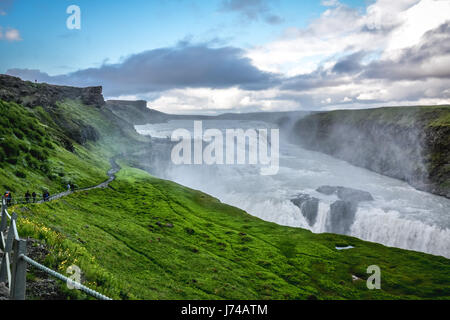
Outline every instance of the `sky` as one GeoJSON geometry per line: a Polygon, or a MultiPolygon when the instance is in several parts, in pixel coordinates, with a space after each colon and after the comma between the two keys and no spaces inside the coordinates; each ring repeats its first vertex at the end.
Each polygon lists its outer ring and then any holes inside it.
{"type": "Polygon", "coordinates": [[[148,107],[171,113],[213,114],[232,112],[353,109],[383,106],[450,104],[450,0],[307,0],[138,0],[118,1],[96,0],[0,0],[0,72],[27,80],[77,86],[102,86],[105,99],[148,100],[148,107]],[[80,7],[80,28],[69,29],[66,22],[74,13],[66,11],[71,4],[80,7]]]}

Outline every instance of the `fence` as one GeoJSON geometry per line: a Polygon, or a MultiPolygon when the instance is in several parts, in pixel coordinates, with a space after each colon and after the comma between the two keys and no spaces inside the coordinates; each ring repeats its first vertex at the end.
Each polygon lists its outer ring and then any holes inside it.
{"type": "Polygon", "coordinates": [[[0,236],[0,246],[3,251],[3,255],[0,268],[0,283],[7,283],[10,297],[13,300],[25,300],[27,264],[28,263],[54,277],[71,284],[76,288],[98,299],[105,300],[112,300],[107,297],[44,266],[27,256],[27,240],[20,239],[16,223],[17,217],[17,213],[9,214],[7,208],[6,200],[2,196],[1,207],[0,236]],[[8,220],[11,222],[8,229],[8,220]]]}

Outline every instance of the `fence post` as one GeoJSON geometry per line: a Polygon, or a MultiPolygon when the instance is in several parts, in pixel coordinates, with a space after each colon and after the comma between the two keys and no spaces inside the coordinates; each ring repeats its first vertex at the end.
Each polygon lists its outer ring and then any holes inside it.
{"type": "Polygon", "coordinates": [[[0,228],[0,232],[5,232],[7,228],[7,218],[5,210],[4,196],[2,196],[1,203],[1,219],[0,228]]]}
{"type": "Polygon", "coordinates": [[[11,252],[13,246],[13,242],[15,238],[15,234],[13,226],[14,226],[14,222],[15,222],[17,218],[17,215],[14,211],[11,216],[11,218],[10,227],[9,227],[7,236],[5,244],[4,252],[7,253],[11,252]]]}
{"type": "Polygon", "coordinates": [[[7,264],[6,253],[4,253],[2,259],[0,269],[0,283],[6,283],[8,279],[8,273],[7,268],[8,268],[7,264]]]}
{"type": "Polygon", "coordinates": [[[18,240],[14,240],[14,254],[13,263],[12,278],[10,286],[11,290],[10,295],[10,300],[25,300],[26,282],[26,276],[27,264],[25,260],[21,258],[21,255],[26,255],[26,247],[27,241],[23,239],[18,240]]]}

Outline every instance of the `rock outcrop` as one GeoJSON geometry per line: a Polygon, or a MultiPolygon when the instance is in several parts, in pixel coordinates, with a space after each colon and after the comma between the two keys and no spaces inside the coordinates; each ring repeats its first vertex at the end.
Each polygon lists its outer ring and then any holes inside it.
{"type": "Polygon", "coordinates": [[[319,200],[318,199],[306,194],[298,194],[295,198],[291,199],[291,202],[295,205],[301,209],[302,214],[306,219],[309,225],[312,226],[315,224],[317,217],[318,212],[319,200]]]}
{"type": "Polygon", "coordinates": [[[147,107],[147,102],[143,100],[134,101],[116,100],[107,100],[106,103],[106,108],[110,110],[113,114],[122,119],[128,123],[132,125],[142,125],[154,123],[159,123],[168,121],[171,117],[170,115],[151,109],[147,107]]]}
{"type": "Polygon", "coordinates": [[[83,145],[89,141],[97,141],[99,138],[99,132],[92,126],[88,124],[83,120],[76,118],[59,108],[57,102],[63,102],[67,100],[71,100],[78,101],[82,104],[94,107],[101,108],[105,103],[102,93],[102,87],[92,87],[82,88],[33,83],[29,81],[24,81],[19,78],[6,75],[0,75],[0,100],[18,103],[25,107],[32,108],[40,106],[49,114],[51,119],[65,135],[60,135],[57,138],[66,149],[72,152],[74,152],[73,141],[83,145]]]}
{"type": "Polygon", "coordinates": [[[374,200],[372,196],[369,192],[356,189],[338,186],[322,186],[318,188],[317,187],[316,191],[323,194],[328,195],[336,194],[340,200],[357,203],[364,201],[372,201],[374,200]]]}
{"type": "Polygon", "coordinates": [[[349,234],[350,228],[354,221],[357,208],[355,203],[348,201],[339,200],[330,205],[330,213],[327,217],[326,225],[327,231],[331,233],[342,234],[349,234]]]}
{"type": "Polygon", "coordinates": [[[84,104],[99,107],[103,106],[105,103],[102,93],[102,86],[81,88],[65,86],[60,86],[41,83],[35,83],[28,81],[24,81],[19,78],[6,75],[0,74],[0,100],[12,101],[27,107],[44,106],[48,107],[55,106],[56,102],[68,99],[79,100],[84,104]]]}
{"type": "Polygon", "coordinates": [[[329,213],[325,223],[327,232],[342,234],[349,234],[352,223],[353,224],[357,210],[358,204],[361,202],[374,200],[372,196],[369,192],[351,188],[339,186],[322,186],[316,189],[317,192],[327,195],[335,195],[340,199],[331,204],[329,213]]]}

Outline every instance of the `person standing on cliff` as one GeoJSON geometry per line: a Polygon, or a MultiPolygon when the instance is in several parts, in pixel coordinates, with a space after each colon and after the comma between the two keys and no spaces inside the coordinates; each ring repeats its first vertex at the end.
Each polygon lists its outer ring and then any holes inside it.
{"type": "Polygon", "coordinates": [[[36,192],[33,191],[32,195],[33,201],[34,204],[36,201],[36,196],[37,196],[36,192]]]}

